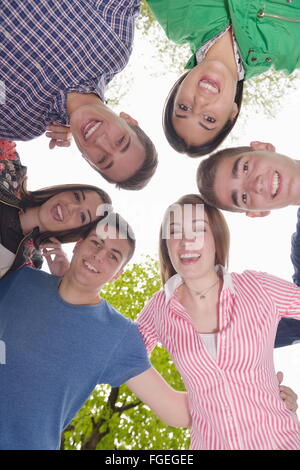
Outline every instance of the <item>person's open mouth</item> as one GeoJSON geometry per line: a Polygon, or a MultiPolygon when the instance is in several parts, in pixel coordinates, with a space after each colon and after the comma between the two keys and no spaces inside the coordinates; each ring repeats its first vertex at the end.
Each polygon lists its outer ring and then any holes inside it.
{"type": "Polygon", "coordinates": [[[99,273],[99,272],[92,264],[85,260],[83,260],[83,264],[88,271],[94,273],[99,273]]]}
{"type": "Polygon", "coordinates": [[[272,179],[271,194],[272,198],[274,199],[278,194],[280,190],[280,186],[281,180],[279,173],[276,171],[275,171],[272,179]]]}
{"type": "Polygon", "coordinates": [[[103,123],[103,121],[90,120],[83,126],[82,127],[82,133],[84,137],[85,140],[88,140],[97,130],[103,123]]]}
{"type": "Polygon", "coordinates": [[[60,204],[56,204],[51,210],[52,217],[57,221],[59,222],[63,222],[64,220],[63,210],[60,204]]]}
{"type": "Polygon", "coordinates": [[[196,263],[201,257],[201,254],[199,253],[184,253],[179,256],[179,257],[182,264],[187,265],[196,263]]]}
{"type": "Polygon", "coordinates": [[[203,77],[198,83],[199,88],[209,92],[209,93],[216,94],[220,93],[220,84],[215,80],[209,77],[203,77]]]}

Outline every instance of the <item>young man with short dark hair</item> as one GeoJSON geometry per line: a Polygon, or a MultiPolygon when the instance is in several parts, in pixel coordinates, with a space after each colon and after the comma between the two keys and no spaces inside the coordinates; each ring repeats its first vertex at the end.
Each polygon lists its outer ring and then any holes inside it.
{"type": "Polygon", "coordinates": [[[171,426],[188,426],[190,419],[185,393],[172,390],[151,365],[148,360],[144,344],[136,326],[99,296],[99,291],[104,284],[118,278],[134,251],[135,242],[131,231],[121,218],[112,214],[76,244],[70,267],[62,279],[38,270],[24,267],[5,277],[0,283],[0,338],[6,349],[6,363],[0,365],[0,449],[58,449],[60,442],[60,434],[83,404],[97,384],[108,383],[115,387],[124,383],[171,426]]]}
{"type": "MultiPolygon", "coordinates": [[[[139,10],[140,0],[51,0],[29,0],[25,2],[18,2],[14,0],[3,0],[1,4],[2,46],[0,70],[0,137],[9,140],[29,140],[44,133],[47,127],[54,122],[58,125],[69,126],[76,143],[84,158],[107,179],[125,189],[140,189],[146,185],[154,173],[157,165],[157,154],[153,143],[138,126],[137,122],[127,114],[123,113],[118,116],[105,105],[104,92],[105,88],[115,75],[121,72],[128,62],[132,49],[134,22],[139,10]]],[[[56,145],[53,138],[51,146],[56,145]]]]}

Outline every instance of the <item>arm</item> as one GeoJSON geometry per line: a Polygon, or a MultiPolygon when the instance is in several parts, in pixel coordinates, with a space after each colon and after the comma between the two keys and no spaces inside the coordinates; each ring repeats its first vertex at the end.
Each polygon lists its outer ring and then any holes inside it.
{"type": "Polygon", "coordinates": [[[294,268],[293,281],[297,286],[300,286],[300,209],[298,209],[297,215],[297,219],[296,232],[292,235],[291,246],[291,260],[294,268]]]}
{"type": "Polygon", "coordinates": [[[170,426],[179,427],[188,427],[191,423],[191,418],[188,406],[187,393],[177,391],[171,388],[158,372],[152,366],[151,368],[126,382],[126,384],[130,389],[134,393],[147,405],[148,405],[159,418],[170,426]]]}

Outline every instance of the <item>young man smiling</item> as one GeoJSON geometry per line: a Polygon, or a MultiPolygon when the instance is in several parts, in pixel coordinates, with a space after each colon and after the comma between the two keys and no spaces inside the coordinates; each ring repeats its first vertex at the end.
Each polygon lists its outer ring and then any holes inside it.
{"type": "Polygon", "coordinates": [[[273,145],[268,143],[253,142],[251,147],[243,147],[231,148],[219,151],[200,163],[197,174],[197,182],[199,190],[206,201],[210,204],[219,208],[235,212],[244,212],[251,217],[268,215],[270,210],[285,207],[289,205],[300,205],[299,185],[300,181],[300,161],[292,159],[286,156],[276,153],[273,145]]]}
{"type": "Polygon", "coordinates": [[[100,383],[108,383],[115,387],[125,383],[166,422],[173,426],[188,426],[190,419],[185,392],[177,392],[169,387],[148,361],[144,344],[135,325],[121,315],[98,294],[105,283],[119,278],[125,265],[133,254],[135,243],[123,220],[112,214],[76,244],[70,267],[62,279],[31,268],[23,268],[13,273],[0,282],[0,337],[6,348],[6,362],[0,368],[0,449],[58,449],[60,442],[60,434],[86,400],[96,385],[100,383]]]}
{"type": "MultiPolygon", "coordinates": [[[[290,205],[300,205],[300,162],[275,152],[275,148],[271,143],[252,142],[250,147],[241,147],[225,149],[217,152],[201,162],[198,168],[197,177],[197,182],[200,193],[207,203],[218,208],[234,212],[243,212],[250,217],[260,217],[268,215],[272,209],[281,208],[290,205]]],[[[300,321],[293,319],[282,319],[279,324],[275,345],[278,347],[300,342],[300,321]]],[[[298,220],[297,230],[292,239],[292,260],[295,271],[293,278],[295,284],[300,286],[300,224],[298,220]]],[[[298,219],[300,215],[298,210],[298,219]]]]}
{"type": "Polygon", "coordinates": [[[42,134],[48,129],[52,138],[51,147],[66,139],[66,133],[57,131],[50,124],[69,126],[77,144],[85,159],[109,181],[124,189],[140,189],[145,186],[154,173],[157,165],[157,155],[153,143],[139,127],[134,119],[122,112],[119,117],[104,104],[104,90],[113,77],[125,67],[131,54],[135,19],[139,10],[139,0],[85,0],[62,0],[58,1],[38,0],[30,0],[26,2],[18,2],[14,0],[2,0],[1,4],[2,35],[1,39],[2,49],[0,71],[3,93],[0,97],[0,137],[9,140],[29,140],[42,134]]]}

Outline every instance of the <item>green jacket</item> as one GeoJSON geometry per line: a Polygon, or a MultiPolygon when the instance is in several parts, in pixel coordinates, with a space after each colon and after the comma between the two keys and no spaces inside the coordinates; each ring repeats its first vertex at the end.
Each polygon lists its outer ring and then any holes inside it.
{"type": "Polygon", "coordinates": [[[300,67],[300,0],[148,0],[149,5],[168,38],[178,44],[189,44],[193,55],[187,63],[186,68],[193,68],[196,64],[195,53],[202,45],[230,24],[232,25],[242,58],[245,71],[245,78],[248,79],[264,72],[272,66],[277,70],[282,70],[289,74],[295,69],[300,67]]]}

